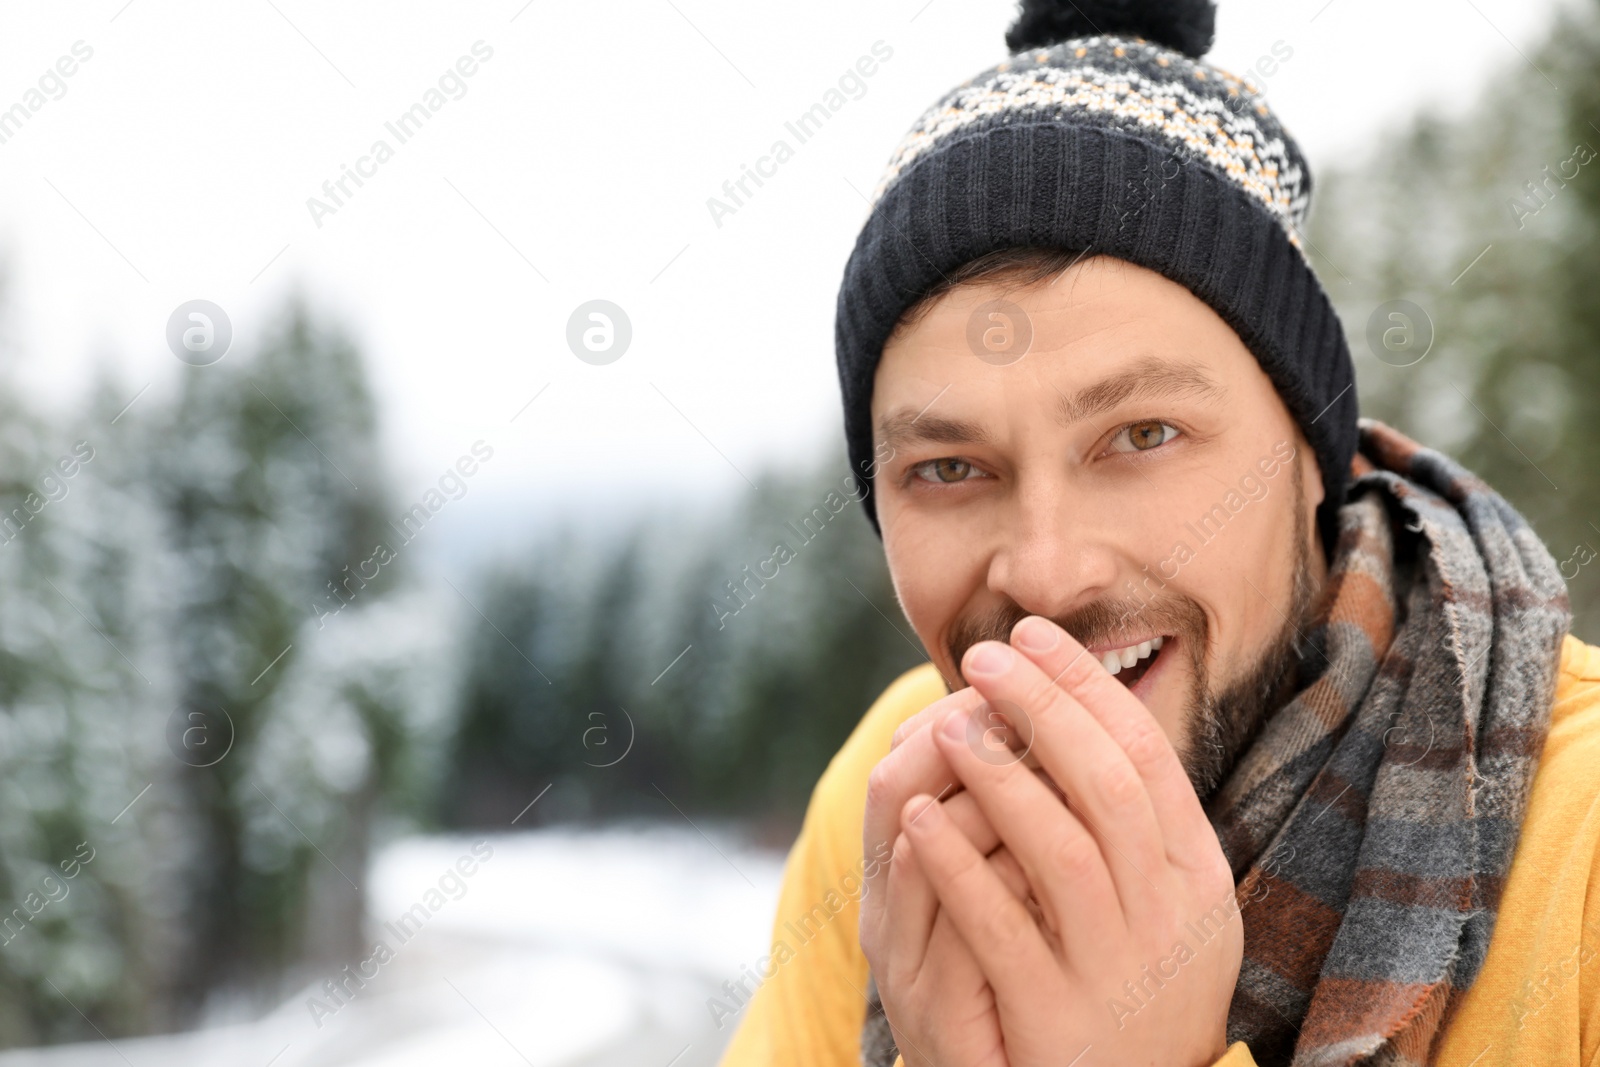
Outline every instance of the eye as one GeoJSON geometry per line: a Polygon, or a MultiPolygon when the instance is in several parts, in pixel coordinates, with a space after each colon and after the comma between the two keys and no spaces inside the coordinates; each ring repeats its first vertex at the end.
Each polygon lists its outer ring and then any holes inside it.
{"type": "Polygon", "coordinates": [[[1112,451],[1124,453],[1148,451],[1167,443],[1179,435],[1180,431],[1169,424],[1156,420],[1144,420],[1122,428],[1113,436],[1110,446],[1112,451]]]}
{"type": "Polygon", "coordinates": [[[971,463],[957,458],[947,457],[916,464],[912,469],[913,474],[922,481],[945,483],[954,483],[963,481],[982,474],[971,463]]]}

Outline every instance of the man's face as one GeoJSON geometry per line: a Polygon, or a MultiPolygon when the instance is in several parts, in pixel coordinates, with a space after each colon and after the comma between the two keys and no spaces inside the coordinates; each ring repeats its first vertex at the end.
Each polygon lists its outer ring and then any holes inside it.
{"type": "Polygon", "coordinates": [[[873,487],[890,568],[902,608],[953,689],[966,648],[983,639],[1006,640],[1012,624],[1030,613],[1053,619],[1109,665],[1150,710],[1178,749],[1201,797],[1208,796],[1291,679],[1306,615],[1326,572],[1313,515],[1324,494],[1314,455],[1255,358],[1226,323],[1187,289],[1148,269],[1097,256],[1030,288],[978,283],[948,291],[887,343],[875,378],[872,413],[879,465],[873,487]],[[968,341],[986,328],[1007,326],[979,307],[1000,298],[1021,309],[1032,331],[1032,345],[1014,363],[968,341]]]}

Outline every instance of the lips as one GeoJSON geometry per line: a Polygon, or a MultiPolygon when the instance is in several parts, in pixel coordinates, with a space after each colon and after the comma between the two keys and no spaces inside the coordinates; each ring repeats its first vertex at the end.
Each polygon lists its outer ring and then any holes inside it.
{"type": "Polygon", "coordinates": [[[1097,653],[1105,669],[1130,689],[1146,674],[1159,657],[1159,653],[1166,639],[1159,635],[1136,643],[1105,650],[1097,653]]]}

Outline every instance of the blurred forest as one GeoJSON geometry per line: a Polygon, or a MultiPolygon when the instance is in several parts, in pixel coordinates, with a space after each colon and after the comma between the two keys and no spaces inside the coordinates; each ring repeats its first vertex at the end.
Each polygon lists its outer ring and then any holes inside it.
{"type": "Polygon", "coordinates": [[[1600,5],[1589,0],[1564,11],[1526,62],[1514,58],[1460,118],[1426,116],[1384,138],[1371,161],[1355,168],[1325,169],[1314,199],[1312,237],[1319,273],[1339,309],[1355,358],[1362,411],[1450,454],[1490,483],[1527,516],[1564,570],[1574,607],[1574,633],[1600,642],[1600,5]],[[1377,311],[1395,299],[1413,302],[1428,318],[1411,323],[1377,311]],[[1377,312],[1379,344],[1368,343],[1369,324],[1377,312]],[[1395,329],[1390,347],[1380,342],[1384,329],[1395,329]],[[1421,343],[1431,319],[1432,348],[1421,343]]]}
{"type": "MultiPolygon", "coordinates": [[[[628,817],[734,824],[778,846],[788,843],[815,779],[873,696],[923,655],[895,603],[878,543],[853,500],[843,451],[803,475],[752,472],[758,485],[717,515],[653,512],[603,536],[578,525],[546,535],[462,585],[464,627],[447,626],[440,604],[460,604],[411,573],[407,557],[351,580],[377,544],[396,545],[404,504],[391,492],[361,357],[297,301],[272,336],[212,367],[186,368],[182,393],[166,404],[107,374],[74,417],[46,421],[8,384],[0,389],[0,831],[0,1046],[169,1030],[259,1009],[324,962],[346,962],[358,953],[365,863],[373,844],[409,832],[450,827],[517,828],[628,817]]],[[[1363,409],[1458,457],[1525,510],[1569,576],[1579,636],[1600,639],[1600,28],[1600,6],[1570,14],[1457,117],[1426,117],[1388,134],[1371,159],[1322,170],[1310,240],[1357,354],[1363,409]],[[1368,344],[1373,322],[1430,334],[1426,354],[1368,344]],[[1388,317],[1393,300],[1414,302],[1432,324],[1388,317]]]]}
{"type": "Polygon", "coordinates": [[[730,512],[699,521],[667,515],[647,517],[608,543],[569,535],[491,576],[483,605],[485,615],[466,669],[445,814],[451,821],[503,825],[545,783],[556,783],[538,809],[541,821],[633,814],[677,818],[669,804],[689,811],[772,821],[766,836],[786,847],[818,775],[873,699],[895,676],[926,658],[893,597],[881,547],[847,485],[849,468],[841,451],[831,464],[789,482],[769,471],[730,512]],[[504,654],[509,639],[527,658],[504,654]]]}
{"type": "Polygon", "coordinates": [[[328,626],[315,611],[349,567],[368,557],[391,513],[362,365],[348,343],[315,327],[303,306],[294,303],[255,355],[193,370],[168,409],[107,377],[78,417],[50,427],[31,414],[11,387],[0,392],[0,792],[6,814],[0,830],[0,1044],[14,1045],[173,1029],[194,1022],[199,1011],[278,995],[278,982],[297,966],[349,958],[361,942],[362,895],[357,886],[379,818],[429,819],[449,708],[448,653],[438,628],[377,580],[328,626]]]}

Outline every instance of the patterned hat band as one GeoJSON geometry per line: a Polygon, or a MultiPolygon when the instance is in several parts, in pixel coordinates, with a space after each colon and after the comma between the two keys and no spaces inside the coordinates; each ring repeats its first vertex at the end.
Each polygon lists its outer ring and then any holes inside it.
{"type": "Polygon", "coordinates": [[[1132,34],[1079,37],[1029,48],[951,91],[921,116],[894,151],[844,272],[837,305],[835,335],[848,449],[869,519],[878,528],[872,485],[871,387],[883,346],[905,311],[957,267],[985,254],[1010,247],[1045,247],[1108,255],[1151,269],[1184,286],[1218,313],[1256,357],[1317,455],[1326,493],[1318,518],[1329,549],[1358,437],[1354,371],[1341,324],[1308,259],[1300,235],[1309,205],[1312,178],[1298,148],[1252,87],[1227,73],[1132,34]]]}
{"type": "Polygon", "coordinates": [[[1298,152],[1254,87],[1219,69],[1140,39],[1099,35],[1017,55],[961,85],[928,109],[900,142],[872,196],[874,204],[910,165],[950,138],[998,124],[1035,121],[1093,124],[1171,146],[1175,160],[1199,162],[1234,182],[1276,216],[1296,246],[1309,202],[1310,176],[1298,152]]]}

